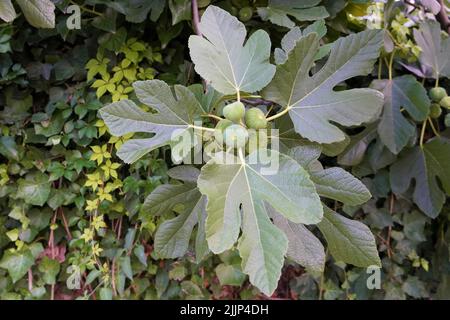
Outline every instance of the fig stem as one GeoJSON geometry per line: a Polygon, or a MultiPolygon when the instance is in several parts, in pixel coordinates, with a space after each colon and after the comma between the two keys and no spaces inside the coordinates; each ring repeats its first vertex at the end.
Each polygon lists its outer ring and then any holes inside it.
{"type": "Polygon", "coordinates": [[[215,119],[221,121],[219,120],[223,120],[224,119],[216,115],[212,114],[203,114],[205,115],[201,115],[201,117],[207,117],[215,119]]]}
{"type": "Polygon", "coordinates": [[[292,108],[289,106],[287,107],[282,111],[281,112],[274,115],[265,119],[267,119],[267,121],[271,121],[280,117],[284,115],[289,112],[289,110],[292,108]]]}
{"type": "Polygon", "coordinates": [[[190,125],[191,128],[199,130],[203,130],[213,132],[215,132],[215,129],[211,128],[204,127],[200,126],[190,125]]]}

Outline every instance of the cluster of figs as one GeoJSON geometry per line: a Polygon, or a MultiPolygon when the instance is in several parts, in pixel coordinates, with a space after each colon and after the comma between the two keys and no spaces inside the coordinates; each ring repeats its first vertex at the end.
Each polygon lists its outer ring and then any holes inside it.
{"type": "Polygon", "coordinates": [[[267,145],[267,137],[264,133],[265,141],[261,141],[261,133],[265,132],[259,129],[266,129],[268,121],[263,111],[255,107],[250,108],[247,110],[242,102],[237,101],[227,105],[223,109],[223,115],[226,119],[221,119],[217,124],[215,128],[214,135],[216,142],[223,146],[224,144],[228,148],[234,148],[238,149],[245,148],[249,140],[256,137],[258,146],[267,145]]]}
{"type": "Polygon", "coordinates": [[[450,110],[450,98],[447,93],[445,89],[441,87],[434,87],[429,91],[429,95],[432,101],[433,101],[430,107],[430,117],[435,119],[440,117],[442,110],[441,108],[445,108],[450,110]]]}

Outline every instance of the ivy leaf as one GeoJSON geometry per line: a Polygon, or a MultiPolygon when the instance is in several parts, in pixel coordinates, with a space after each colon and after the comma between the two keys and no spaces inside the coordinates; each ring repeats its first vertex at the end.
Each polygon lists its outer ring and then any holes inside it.
{"type": "Polygon", "coordinates": [[[39,268],[38,266],[39,271],[43,273],[43,279],[46,284],[48,284],[52,285],[56,283],[56,278],[58,274],[60,271],[60,265],[58,261],[54,259],[50,259],[49,257],[45,256],[44,256],[39,264],[39,268]]]}
{"type": "Polygon", "coordinates": [[[446,194],[450,196],[450,144],[447,139],[433,138],[421,147],[416,147],[406,150],[397,162],[391,166],[390,174],[392,190],[397,194],[406,192],[410,186],[413,179],[415,180],[413,196],[413,200],[422,211],[431,218],[436,218],[440,212],[446,199],[446,194]],[[438,178],[440,182],[441,188],[438,183],[438,178]]]}
{"type": "MultiPolygon", "coordinates": [[[[199,175],[199,170],[194,167],[188,166],[179,166],[172,169],[176,178],[186,182],[183,184],[178,185],[172,184],[159,185],[145,200],[141,214],[141,218],[145,219],[145,215],[162,215],[170,212],[174,210],[179,211],[179,215],[175,218],[164,221],[159,227],[155,235],[155,250],[158,255],[163,258],[170,259],[181,257],[186,253],[193,229],[198,224],[204,224],[206,205],[206,198],[199,191],[195,183],[192,183],[191,178],[199,175]],[[176,209],[181,205],[182,209],[176,209]]],[[[196,246],[202,246],[202,242],[198,240],[196,246]]],[[[202,256],[206,255],[203,250],[202,256]]]]}
{"type": "Polygon", "coordinates": [[[262,94],[265,99],[275,102],[288,109],[296,131],[305,138],[320,143],[331,143],[346,140],[346,135],[335,125],[330,121],[346,126],[360,125],[364,122],[370,122],[380,113],[383,100],[382,94],[375,90],[366,88],[341,91],[333,91],[334,87],[343,81],[356,76],[368,74],[372,69],[381,48],[383,37],[383,32],[378,30],[369,30],[341,38],[333,43],[329,59],[320,71],[310,77],[309,73],[319,46],[319,39],[316,33],[307,34],[300,39],[284,64],[277,66],[277,71],[272,82],[263,90],[262,94]]]}
{"type": "Polygon", "coordinates": [[[362,204],[366,202],[371,198],[371,194],[365,185],[351,174],[339,167],[335,167],[324,169],[318,160],[321,149],[317,146],[302,146],[291,149],[290,155],[306,169],[307,169],[319,195],[328,198],[343,202],[343,203],[354,206],[362,204]]]}
{"type": "Polygon", "coordinates": [[[293,17],[300,21],[309,21],[327,18],[329,14],[324,6],[317,6],[322,0],[308,0],[304,1],[288,0],[269,0],[267,7],[263,7],[257,8],[258,13],[264,21],[270,20],[273,23],[284,27],[291,28],[295,27],[295,23],[288,16],[288,15],[293,17]]]}
{"type": "Polygon", "coordinates": [[[421,23],[419,29],[414,29],[414,37],[418,45],[421,49],[421,53],[419,59],[422,64],[432,69],[433,73],[433,78],[438,78],[442,76],[449,78],[450,76],[450,57],[448,53],[450,52],[450,38],[442,39],[441,34],[441,27],[439,23],[428,19],[426,22],[421,23]]]}
{"type": "Polygon", "coordinates": [[[211,159],[202,169],[198,181],[200,192],[208,197],[206,228],[206,234],[209,247],[214,253],[219,253],[231,248],[237,239],[241,225],[241,204],[242,206],[242,226],[243,230],[238,247],[242,260],[243,271],[249,275],[251,283],[258,287],[264,293],[270,295],[275,289],[280,276],[283,259],[288,247],[287,239],[283,232],[273,225],[270,220],[267,207],[269,204],[279,213],[291,221],[298,223],[311,224],[318,223],[322,217],[322,208],[313,184],[305,170],[294,160],[285,155],[266,150],[260,151],[269,154],[270,159],[279,159],[277,174],[264,174],[265,165],[260,161],[252,161],[258,154],[250,154],[244,161],[233,159],[235,164],[223,164],[216,158],[211,159]]]}
{"type": "Polygon", "coordinates": [[[36,172],[38,173],[26,175],[26,179],[18,179],[18,186],[17,197],[23,199],[27,203],[32,205],[41,206],[45,204],[49,197],[51,189],[51,184],[49,180],[48,176],[40,172],[36,172]]]}
{"type": "Polygon", "coordinates": [[[319,273],[323,271],[325,263],[325,251],[323,246],[319,240],[303,225],[294,223],[285,218],[272,209],[271,209],[270,213],[276,226],[284,232],[288,240],[288,245],[287,256],[297,263],[303,266],[313,273],[319,273]]]}
{"type": "Polygon", "coordinates": [[[405,118],[400,109],[403,107],[414,120],[419,121],[425,120],[429,111],[430,100],[424,87],[411,75],[406,75],[389,80],[375,80],[372,84],[373,88],[383,92],[384,96],[384,103],[383,112],[378,127],[378,133],[382,142],[385,144],[392,153],[397,154],[406,146],[411,137],[415,134],[416,128],[415,124],[405,118]]]}
{"type": "Polygon", "coordinates": [[[334,212],[330,209],[324,206],[324,219],[317,225],[327,241],[331,255],[338,261],[342,261],[360,267],[367,267],[372,265],[381,266],[374,237],[370,230],[367,226],[360,222],[348,219],[334,212]]]}
{"type": "Polygon", "coordinates": [[[4,156],[9,159],[19,161],[19,154],[18,147],[13,137],[7,136],[4,136],[0,137],[0,154],[4,156]]]}
{"type": "Polygon", "coordinates": [[[244,24],[226,11],[214,6],[208,6],[201,19],[200,30],[206,38],[194,35],[189,38],[190,55],[195,65],[195,70],[218,91],[224,94],[234,94],[239,91],[251,93],[258,91],[269,83],[275,72],[275,67],[269,63],[271,43],[269,36],[265,31],[259,30],[253,33],[244,45],[246,30],[244,24]]]}
{"type": "Polygon", "coordinates": [[[16,17],[16,13],[13,5],[11,1],[12,0],[4,0],[0,2],[0,19],[8,23],[13,21],[16,17]]]}
{"type": "Polygon", "coordinates": [[[55,6],[52,1],[48,0],[16,0],[23,12],[27,21],[33,26],[37,28],[55,28],[55,16],[54,9],[55,11],[55,6]]]}
{"type": "Polygon", "coordinates": [[[30,267],[34,264],[34,258],[32,253],[30,249],[22,249],[19,251],[5,251],[3,257],[0,261],[0,267],[8,270],[8,272],[13,282],[14,283],[21,279],[27,272],[30,267]]]}
{"type": "Polygon", "coordinates": [[[204,111],[192,92],[186,87],[179,85],[174,85],[174,94],[171,89],[165,82],[158,80],[150,80],[146,81],[138,81],[133,84],[134,89],[139,100],[159,112],[156,114],[145,112],[130,100],[124,100],[110,104],[100,110],[100,114],[112,134],[118,136],[133,132],[144,132],[155,133],[154,137],[141,139],[133,139],[125,142],[120,149],[117,154],[122,160],[128,163],[132,163],[147,153],[159,147],[169,144],[173,140],[175,140],[187,130],[193,131],[192,126],[194,121],[194,117],[203,113],[204,111]]]}

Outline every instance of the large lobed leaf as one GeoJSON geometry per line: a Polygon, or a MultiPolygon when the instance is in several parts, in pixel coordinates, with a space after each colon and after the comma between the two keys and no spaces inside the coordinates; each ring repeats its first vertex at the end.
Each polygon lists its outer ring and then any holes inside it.
{"type": "Polygon", "coordinates": [[[282,216],[272,209],[270,212],[274,223],[278,228],[284,232],[288,240],[288,245],[287,256],[294,261],[303,266],[313,273],[319,273],[323,271],[325,263],[325,251],[323,246],[319,239],[315,237],[313,233],[307,229],[304,225],[295,223],[282,216]]]}
{"type": "Polygon", "coordinates": [[[246,30],[244,24],[226,11],[214,6],[208,6],[201,19],[200,29],[205,38],[193,34],[189,39],[190,54],[195,66],[195,70],[217,90],[224,94],[234,94],[239,91],[251,93],[258,91],[269,83],[275,72],[275,67],[269,63],[271,43],[269,36],[265,31],[259,30],[253,33],[244,45],[246,30]]]}
{"type": "Polygon", "coordinates": [[[239,236],[239,231],[241,227],[241,207],[242,209],[242,236],[239,242],[239,248],[244,272],[250,275],[250,281],[262,291],[269,295],[275,290],[280,274],[288,244],[287,238],[283,232],[273,225],[269,218],[268,206],[273,207],[278,213],[291,221],[299,223],[312,224],[318,223],[322,217],[322,207],[314,186],[307,173],[296,161],[285,155],[277,154],[279,161],[279,168],[277,174],[269,175],[264,175],[261,170],[265,166],[260,162],[249,162],[251,155],[243,161],[235,159],[235,164],[221,164],[215,157],[202,168],[198,181],[199,190],[208,198],[207,210],[206,231],[207,240],[210,248],[214,253],[219,253],[231,248],[239,236]]]}
{"type": "Polygon", "coordinates": [[[339,201],[354,206],[363,204],[370,199],[371,195],[366,186],[360,181],[342,168],[335,167],[324,169],[318,160],[321,149],[317,146],[310,146],[309,145],[292,148],[289,154],[306,169],[307,169],[319,195],[323,197],[339,201]]]}
{"type": "Polygon", "coordinates": [[[113,135],[120,136],[132,132],[146,132],[156,134],[152,137],[143,139],[133,139],[124,143],[117,154],[122,160],[128,163],[134,162],[147,153],[159,147],[169,144],[174,139],[182,134],[187,130],[192,130],[195,116],[202,114],[204,111],[192,92],[186,87],[179,85],[174,85],[174,92],[165,82],[158,80],[150,80],[146,81],[138,81],[133,84],[136,94],[140,101],[149,106],[159,113],[156,114],[145,112],[130,100],[124,100],[110,104],[100,110],[100,114],[113,135]]]}
{"type": "Polygon", "coordinates": [[[374,80],[372,87],[384,93],[384,103],[383,112],[378,127],[378,133],[382,141],[389,149],[393,154],[398,154],[407,144],[416,131],[416,125],[405,118],[401,111],[402,106],[415,121],[424,121],[428,115],[430,102],[425,89],[412,75],[406,75],[389,80],[374,80]]]}
{"type": "Polygon", "coordinates": [[[334,157],[340,154],[346,148],[350,141],[351,140],[347,137],[342,141],[329,144],[319,144],[315,142],[312,142],[301,136],[296,132],[293,124],[289,116],[290,115],[285,115],[273,121],[277,130],[270,131],[270,139],[278,139],[279,143],[279,148],[282,153],[288,153],[290,149],[299,146],[320,146],[321,152],[330,157],[334,157]]]}
{"type": "MultiPolygon", "coordinates": [[[[362,267],[373,265],[380,265],[375,240],[368,227],[360,222],[354,221],[334,213],[324,205],[324,217],[318,226],[328,242],[331,254],[336,260],[362,267]]],[[[324,169],[318,160],[320,153],[320,147],[312,145],[294,147],[290,154],[309,172],[311,179],[314,183],[318,192],[321,196],[339,201],[349,205],[359,205],[370,199],[371,194],[364,184],[343,169],[337,167],[324,169]]],[[[288,256],[313,271],[320,271],[324,263],[324,257],[323,248],[315,237],[304,226],[287,221],[282,221],[283,217],[275,217],[274,222],[287,234],[289,241],[288,256]]]]}
{"type": "MultiPolygon", "coordinates": [[[[327,32],[327,28],[324,20],[319,20],[304,28],[306,29],[302,30],[298,27],[294,27],[288,32],[284,35],[281,41],[281,48],[275,48],[274,53],[274,59],[277,64],[283,64],[287,59],[290,52],[294,49],[297,42],[301,37],[309,34],[315,32],[321,39],[325,36],[327,32]]],[[[330,43],[321,47],[315,57],[316,60],[321,58],[328,53],[330,48],[330,43]]]]}
{"type": "Polygon", "coordinates": [[[330,209],[324,206],[324,219],[318,225],[319,229],[324,235],[328,245],[330,252],[337,261],[343,261],[361,267],[367,267],[373,265],[381,267],[381,262],[378,255],[375,239],[369,228],[361,222],[350,220],[334,212],[330,209]]]}
{"type": "Polygon", "coordinates": [[[302,1],[292,0],[269,0],[267,7],[260,7],[257,9],[259,14],[264,21],[268,20],[277,25],[289,28],[295,27],[295,22],[291,20],[288,16],[293,17],[300,21],[312,21],[327,18],[329,14],[324,6],[317,6],[322,0],[306,0],[302,1]]]}
{"type": "Polygon", "coordinates": [[[283,64],[277,66],[277,71],[271,83],[263,90],[262,94],[265,99],[275,102],[288,109],[296,130],[299,134],[308,139],[320,143],[331,143],[345,140],[346,136],[333,122],[346,126],[360,125],[365,122],[370,122],[380,113],[383,102],[383,95],[374,89],[354,89],[342,91],[334,91],[333,88],[341,82],[356,76],[365,75],[371,72],[382,44],[383,34],[381,30],[370,30],[347,36],[336,41],[333,45],[328,60],[321,70],[312,76],[309,74],[314,62],[319,46],[319,38],[314,32],[300,38],[297,42],[295,47],[289,54],[287,61],[283,64]]]}
{"type": "Polygon", "coordinates": [[[433,71],[433,78],[438,78],[442,76],[450,77],[450,38],[442,39],[441,36],[441,26],[437,21],[428,20],[425,22],[421,23],[419,29],[414,29],[414,36],[417,43],[421,47],[420,61],[423,65],[429,68],[433,71]]]}
{"type": "Polygon", "coordinates": [[[338,164],[348,166],[355,166],[359,164],[363,161],[364,157],[369,146],[377,137],[377,127],[378,123],[372,123],[359,133],[351,137],[351,141],[342,153],[340,153],[337,159],[338,160],[338,164]]]}
{"type": "Polygon", "coordinates": [[[415,183],[413,195],[413,200],[424,213],[432,218],[437,217],[441,210],[446,199],[446,195],[450,195],[450,142],[444,138],[434,138],[423,145],[423,148],[417,146],[408,150],[402,155],[398,161],[391,166],[390,176],[393,193],[403,193],[407,191],[413,179],[415,183]]]}

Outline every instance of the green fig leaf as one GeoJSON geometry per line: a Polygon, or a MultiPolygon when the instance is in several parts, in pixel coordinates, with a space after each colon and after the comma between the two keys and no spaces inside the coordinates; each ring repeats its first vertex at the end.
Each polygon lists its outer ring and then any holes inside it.
{"type": "Polygon", "coordinates": [[[416,130],[416,125],[405,118],[400,109],[404,108],[411,117],[417,121],[424,121],[428,115],[430,102],[425,88],[411,75],[406,75],[389,80],[376,80],[372,83],[372,87],[384,93],[384,103],[382,115],[378,127],[378,133],[382,142],[385,144],[392,153],[397,154],[406,146],[416,130]]]}
{"type": "Polygon", "coordinates": [[[341,91],[334,91],[333,88],[341,82],[356,76],[368,74],[372,70],[382,44],[383,32],[378,30],[370,30],[347,36],[334,42],[328,60],[321,70],[311,76],[309,74],[319,47],[319,39],[316,33],[311,33],[301,38],[296,44],[285,63],[277,66],[277,71],[271,83],[263,90],[262,95],[265,99],[276,102],[287,110],[294,124],[296,132],[305,138],[320,143],[331,143],[346,140],[346,134],[332,122],[345,126],[353,126],[372,121],[380,114],[384,96],[376,90],[364,88],[341,91]]]}
{"type": "Polygon", "coordinates": [[[318,225],[327,242],[331,255],[338,261],[342,261],[360,267],[368,267],[373,265],[381,267],[381,262],[378,253],[375,239],[369,228],[361,222],[348,219],[334,212],[330,209],[324,206],[324,218],[318,225]]]}
{"type": "Polygon", "coordinates": [[[112,134],[118,136],[124,135],[131,132],[146,132],[155,134],[152,138],[134,139],[125,142],[120,149],[117,154],[121,159],[127,163],[132,163],[147,153],[162,146],[167,145],[178,138],[186,131],[188,131],[193,134],[193,124],[196,116],[204,113],[204,111],[192,92],[186,87],[179,85],[174,85],[174,92],[165,82],[158,80],[150,80],[146,81],[138,81],[133,84],[136,94],[139,100],[157,111],[157,114],[146,112],[139,108],[135,103],[130,100],[124,100],[107,105],[100,110],[100,114],[112,134]]]}
{"type": "Polygon", "coordinates": [[[250,93],[256,92],[266,86],[272,78],[275,72],[275,66],[269,63],[271,43],[269,36],[264,30],[255,31],[244,44],[247,32],[243,23],[223,9],[213,6],[208,6],[201,19],[200,30],[205,38],[193,34],[189,39],[190,54],[197,73],[210,83],[216,90],[224,94],[235,94],[240,91],[250,93]]]}
{"type": "Polygon", "coordinates": [[[202,169],[198,181],[199,190],[208,198],[207,210],[206,231],[207,240],[210,248],[214,253],[219,253],[231,248],[238,238],[241,225],[241,207],[242,209],[242,227],[243,231],[238,246],[242,260],[242,266],[245,273],[249,274],[251,282],[266,294],[270,295],[275,290],[281,271],[284,256],[287,251],[288,243],[287,239],[283,232],[273,225],[269,218],[267,206],[273,207],[279,214],[296,223],[313,224],[318,223],[322,217],[322,207],[314,186],[307,172],[293,159],[285,155],[266,150],[272,156],[278,159],[278,169],[276,174],[264,174],[265,164],[259,160],[253,161],[255,155],[259,155],[264,151],[259,150],[256,154],[251,154],[245,159],[230,159],[234,162],[221,162],[217,157],[210,160],[202,169]]]}
{"type": "Polygon", "coordinates": [[[450,195],[450,142],[444,138],[434,138],[423,145],[423,149],[419,146],[406,150],[401,155],[398,161],[391,166],[390,175],[392,190],[398,194],[406,192],[411,184],[413,179],[415,182],[413,196],[413,200],[422,211],[431,218],[436,218],[440,212],[446,199],[446,195],[450,195]]]}
{"type": "Polygon", "coordinates": [[[414,29],[414,37],[418,45],[421,49],[419,60],[420,60],[421,64],[429,68],[433,71],[433,78],[438,78],[444,76],[450,79],[450,38],[443,39],[441,36],[441,25],[436,21],[428,20],[425,22],[421,23],[419,29],[414,29]]]}

